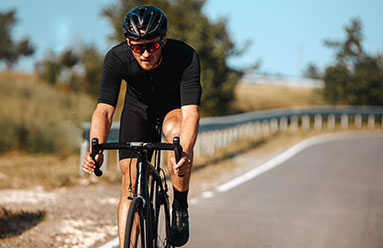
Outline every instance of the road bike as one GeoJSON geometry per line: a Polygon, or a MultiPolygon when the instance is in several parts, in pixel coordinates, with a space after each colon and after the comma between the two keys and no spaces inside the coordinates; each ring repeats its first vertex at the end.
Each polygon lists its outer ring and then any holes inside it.
{"type": "MultiPolygon", "coordinates": [[[[174,247],[168,244],[168,240],[170,229],[170,215],[168,189],[165,172],[161,167],[161,150],[173,150],[175,153],[176,161],[179,162],[182,152],[182,148],[179,142],[179,138],[175,137],[172,143],[155,143],[135,142],[99,143],[97,138],[92,138],[92,144],[91,155],[93,159],[100,151],[105,150],[128,149],[134,153],[137,159],[136,168],[137,170],[134,191],[131,184],[129,187],[130,196],[128,197],[131,202],[128,213],[125,232],[124,247],[156,248],[165,247],[167,248],[174,247]],[[149,151],[154,151],[154,165],[149,161],[148,154],[149,151]]],[[[94,172],[97,177],[103,174],[97,165],[94,172]]]]}

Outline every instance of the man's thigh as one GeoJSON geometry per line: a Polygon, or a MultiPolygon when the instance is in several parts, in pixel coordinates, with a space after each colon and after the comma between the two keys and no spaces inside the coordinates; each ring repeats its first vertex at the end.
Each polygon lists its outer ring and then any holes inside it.
{"type": "MultiPolygon", "coordinates": [[[[139,112],[142,111],[134,107],[126,107],[123,112],[120,123],[120,127],[119,140],[121,142],[157,142],[158,138],[158,134],[156,130],[156,124],[154,120],[150,120],[146,118],[145,113],[139,112]]],[[[126,149],[121,149],[119,155],[119,160],[136,157],[134,153],[126,149]]]]}

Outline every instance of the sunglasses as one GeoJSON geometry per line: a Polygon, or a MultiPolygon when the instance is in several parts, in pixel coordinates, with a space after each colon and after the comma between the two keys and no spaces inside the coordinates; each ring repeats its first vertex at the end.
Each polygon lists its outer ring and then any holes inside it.
{"type": "Polygon", "coordinates": [[[145,50],[151,53],[155,52],[157,50],[163,45],[164,41],[162,38],[161,40],[148,43],[140,44],[134,44],[128,43],[128,44],[132,51],[139,54],[143,54],[145,50]]]}

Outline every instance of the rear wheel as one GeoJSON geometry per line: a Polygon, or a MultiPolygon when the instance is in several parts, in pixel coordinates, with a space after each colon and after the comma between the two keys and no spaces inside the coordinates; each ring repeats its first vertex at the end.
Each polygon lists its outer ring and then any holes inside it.
{"type": "Polygon", "coordinates": [[[142,199],[138,198],[134,198],[131,203],[128,214],[127,219],[125,233],[124,244],[124,248],[134,248],[132,247],[142,248],[146,247],[145,244],[145,239],[144,216],[144,212],[143,203],[142,199]]]}

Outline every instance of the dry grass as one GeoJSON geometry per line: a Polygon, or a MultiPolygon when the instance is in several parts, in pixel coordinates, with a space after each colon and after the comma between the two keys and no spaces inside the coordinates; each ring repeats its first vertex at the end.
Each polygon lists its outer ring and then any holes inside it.
{"type": "Polygon", "coordinates": [[[280,85],[270,85],[248,84],[239,84],[235,90],[236,99],[233,105],[233,108],[241,112],[260,110],[276,108],[296,106],[318,105],[325,104],[321,97],[318,89],[307,88],[291,87],[280,85]]]}
{"type": "MultiPolygon", "coordinates": [[[[84,182],[88,183],[93,181],[79,174],[79,155],[78,150],[74,152],[73,148],[79,148],[79,143],[81,138],[82,122],[88,122],[96,105],[96,100],[82,94],[78,94],[53,87],[39,81],[37,77],[33,75],[10,72],[0,72],[0,138],[0,151],[4,151],[0,158],[0,188],[29,188],[37,186],[41,186],[48,189],[58,187],[75,185],[84,182]],[[57,153],[50,155],[35,152],[39,149],[32,150],[38,146],[45,145],[45,151],[57,153]],[[59,146],[69,147],[64,154],[59,146]],[[28,151],[25,147],[32,147],[28,151]]],[[[319,100],[313,89],[301,88],[290,88],[282,86],[248,85],[239,84],[236,91],[237,99],[235,107],[241,111],[300,105],[318,104],[319,100]]],[[[203,168],[203,164],[227,160],[235,154],[246,151],[250,147],[259,149],[266,141],[257,140],[242,146],[235,145],[217,153],[217,157],[202,161],[196,161],[196,168],[203,168]]],[[[112,152],[109,159],[109,168],[101,179],[102,182],[115,183],[120,183],[120,175],[116,167],[116,154],[112,152]]],[[[113,120],[118,122],[126,88],[124,82],[121,88],[118,106],[113,120]]]]}
{"type": "Polygon", "coordinates": [[[51,153],[62,152],[70,152],[77,148],[81,138],[82,130],[82,121],[89,120],[96,101],[84,94],[78,94],[51,86],[46,83],[39,81],[35,75],[26,74],[11,72],[0,72],[0,138],[0,152],[4,152],[12,150],[20,150],[32,152],[47,152],[51,153]]]}

